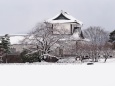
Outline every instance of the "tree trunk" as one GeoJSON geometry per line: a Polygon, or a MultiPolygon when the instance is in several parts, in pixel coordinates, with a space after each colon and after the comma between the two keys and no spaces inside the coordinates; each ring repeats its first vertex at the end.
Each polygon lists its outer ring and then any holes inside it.
{"type": "Polygon", "coordinates": [[[59,54],[62,58],[63,56],[63,49],[60,48],[59,50],[59,54]]]}
{"type": "Polygon", "coordinates": [[[7,64],[7,54],[6,52],[6,57],[5,61],[7,64]]]}

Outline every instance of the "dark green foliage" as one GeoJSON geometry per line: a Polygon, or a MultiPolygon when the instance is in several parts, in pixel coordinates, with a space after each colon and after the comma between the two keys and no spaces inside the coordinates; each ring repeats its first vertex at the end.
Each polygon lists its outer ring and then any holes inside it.
{"type": "Polygon", "coordinates": [[[27,62],[31,63],[34,62],[41,62],[40,56],[40,52],[39,51],[37,52],[32,53],[28,53],[28,50],[24,50],[20,55],[22,60],[24,63],[27,62]]]}
{"type": "Polygon", "coordinates": [[[28,50],[24,49],[21,53],[20,55],[22,62],[27,62],[27,58],[25,56],[28,52],[28,50]]]}
{"type": "Polygon", "coordinates": [[[111,32],[109,36],[110,36],[110,40],[108,41],[113,42],[115,41],[115,30],[112,32],[111,32]]]}
{"type": "Polygon", "coordinates": [[[10,40],[8,34],[5,35],[5,36],[1,38],[0,48],[4,49],[4,53],[8,54],[9,52],[10,54],[10,40]]]}
{"type": "Polygon", "coordinates": [[[0,43],[0,51],[4,51],[2,43],[0,43]]]}
{"type": "Polygon", "coordinates": [[[5,60],[6,64],[7,62],[7,56],[10,52],[10,40],[8,34],[4,35],[6,36],[1,37],[0,41],[1,41],[0,46],[0,50],[2,53],[1,55],[2,57],[3,58],[2,54],[3,56],[4,54],[6,59],[5,60]]]}

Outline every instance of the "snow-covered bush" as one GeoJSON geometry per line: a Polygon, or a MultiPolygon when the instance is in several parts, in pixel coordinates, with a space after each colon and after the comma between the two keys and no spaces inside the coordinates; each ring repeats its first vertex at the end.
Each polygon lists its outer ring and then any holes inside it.
{"type": "Polygon", "coordinates": [[[42,59],[47,62],[57,62],[59,59],[55,56],[49,54],[45,54],[41,57],[44,57],[42,59]]]}

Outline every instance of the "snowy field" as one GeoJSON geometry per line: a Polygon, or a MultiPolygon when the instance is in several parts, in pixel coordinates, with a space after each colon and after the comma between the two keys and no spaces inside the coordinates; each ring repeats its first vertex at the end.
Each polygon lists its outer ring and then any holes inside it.
{"type": "Polygon", "coordinates": [[[115,62],[115,58],[109,59],[108,59],[106,63],[103,63],[104,59],[102,59],[97,63],[93,63],[95,64],[91,66],[87,66],[87,62],[82,63],[78,62],[75,61],[74,58],[69,58],[67,59],[63,59],[61,60],[57,63],[49,63],[45,62],[37,63],[39,62],[35,63],[17,64],[18,65],[10,64],[12,65],[7,64],[3,65],[0,65],[0,76],[1,86],[115,86],[115,71],[114,66],[115,62]],[[63,62],[65,63],[62,63],[63,62]],[[75,63],[72,63],[73,62],[75,63]]]}
{"type": "MultiPolygon", "coordinates": [[[[42,66],[42,64],[46,65],[44,64],[48,65],[59,64],[59,65],[63,64],[61,65],[66,64],[64,65],[68,64],[67,65],[69,64],[78,65],[87,65],[87,63],[93,63],[93,65],[102,65],[111,64],[115,64],[115,58],[110,58],[106,60],[108,61],[104,62],[104,59],[99,59],[99,62],[91,62],[88,60],[84,60],[84,62],[78,61],[76,61],[74,57],[70,57],[66,59],[61,59],[57,62],[55,63],[51,63],[43,61],[38,63],[39,62],[31,63],[31,64],[41,64],[42,66]]],[[[26,63],[26,64],[30,64],[30,63],[26,63]]]]}
{"type": "Polygon", "coordinates": [[[67,58],[59,59],[58,62],[53,62],[55,63],[51,62],[47,62],[45,61],[30,63],[29,62],[23,63],[9,63],[5,64],[3,63],[0,65],[15,65],[13,64],[18,65],[88,65],[88,63],[94,63],[92,64],[90,65],[105,65],[109,64],[107,65],[115,64],[115,58],[111,58],[107,59],[106,63],[105,61],[104,63],[105,59],[99,59],[98,62],[91,62],[91,59],[87,59],[82,62],[79,60],[75,60],[75,57],[69,57],[67,58]]]}

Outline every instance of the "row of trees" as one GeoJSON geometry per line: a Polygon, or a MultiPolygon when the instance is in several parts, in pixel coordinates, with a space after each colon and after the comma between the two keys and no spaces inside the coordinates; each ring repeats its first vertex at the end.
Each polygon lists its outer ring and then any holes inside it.
{"type": "MultiPolygon", "coordinates": [[[[56,50],[58,48],[68,47],[66,46],[68,45],[72,45],[69,43],[71,42],[64,39],[67,38],[67,35],[65,35],[61,34],[61,33],[57,35],[53,35],[52,33],[53,31],[52,27],[50,27],[48,23],[41,23],[36,26],[34,30],[29,33],[28,34],[28,35],[23,41],[24,44],[30,44],[34,46],[34,50],[33,47],[28,49],[30,50],[28,51],[32,51],[28,53],[31,54],[34,52],[36,52],[41,51],[40,56],[43,56],[45,54],[49,54],[56,50]]],[[[83,42],[79,44],[79,43],[75,43],[77,44],[76,49],[76,50],[73,49],[75,53],[83,56],[84,55],[88,54],[88,56],[90,56],[93,61],[98,61],[99,54],[100,54],[102,53],[98,53],[103,51],[103,58],[105,54],[106,55],[105,58],[106,61],[107,57],[109,57],[108,52],[112,51],[112,43],[114,39],[115,35],[114,34],[113,36],[114,32],[109,34],[110,33],[106,31],[105,32],[103,28],[99,27],[89,27],[89,28],[84,30],[83,32],[84,38],[91,40],[89,42],[87,41],[83,42]],[[112,40],[112,42],[110,41],[108,40],[112,40]]],[[[26,53],[26,57],[27,59],[27,55],[26,53]]],[[[69,47],[68,50],[70,49],[69,47]]],[[[75,41],[77,42],[77,40],[75,41]]]]}
{"type": "MultiPolygon", "coordinates": [[[[76,45],[74,45],[72,44],[70,38],[69,40],[69,36],[63,34],[58,31],[59,34],[58,35],[54,35],[53,32],[54,29],[47,23],[41,23],[37,25],[34,30],[33,30],[29,33],[28,34],[22,42],[23,43],[29,45],[33,45],[27,49],[24,50],[20,55],[23,62],[36,62],[39,61],[40,63],[44,56],[48,56],[46,55],[50,54],[55,51],[57,52],[56,49],[59,49],[62,54],[64,48],[67,48],[66,51],[72,53],[77,55],[75,56],[85,57],[85,56],[89,57],[93,61],[98,61],[99,58],[103,56],[105,58],[105,62],[106,61],[108,57],[112,57],[113,55],[113,49],[115,49],[115,29],[114,31],[110,33],[104,30],[103,28],[99,27],[90,27],[84,30],[83,33],[84,39],[85,37],[85,41],[80,41],[80,42],[76,40],[76,45]],[[91,41],[87,41],[86,39],[90,40],[91,41]]],[[[0,38],[1,43],[0,44],[0,60],[2,63],[3,57],[6,57],[6,63],[7,61],[7,54],[11,53],[10,52],[10,40],[8,34],[6,34],[6,35],[0,38]]],[[[53,53],[54,55],[56,54],[54,53],[53,53]]],[[[62,56],[64,55],[59,55],[62,56]]],[[[53,55],[52,57],[54,57],[53,55]]]]}
{"type": "Polygon", "coordinates": [[[105,59],[105,63],[107,59],[114,56],[114,53],[112,47],[113,49],[113,44],[110,42],[109,41],[111,37],[111,35],[109,35],[110,33],[106,31],[104,31],[104,29],[100,27],[90,27],[88,28],[83,31],[84,33],[84,37],[90,40],[90,42],[83,44],[81,44],[77,46],[78,50],[77,52],[79,55],[80,56],[84,57],[85,59],[85,56],[91,59],[93,60],[91,61],[97,62],[99,62],[97,61],[101,58],[104,58],[105,59]]]}

